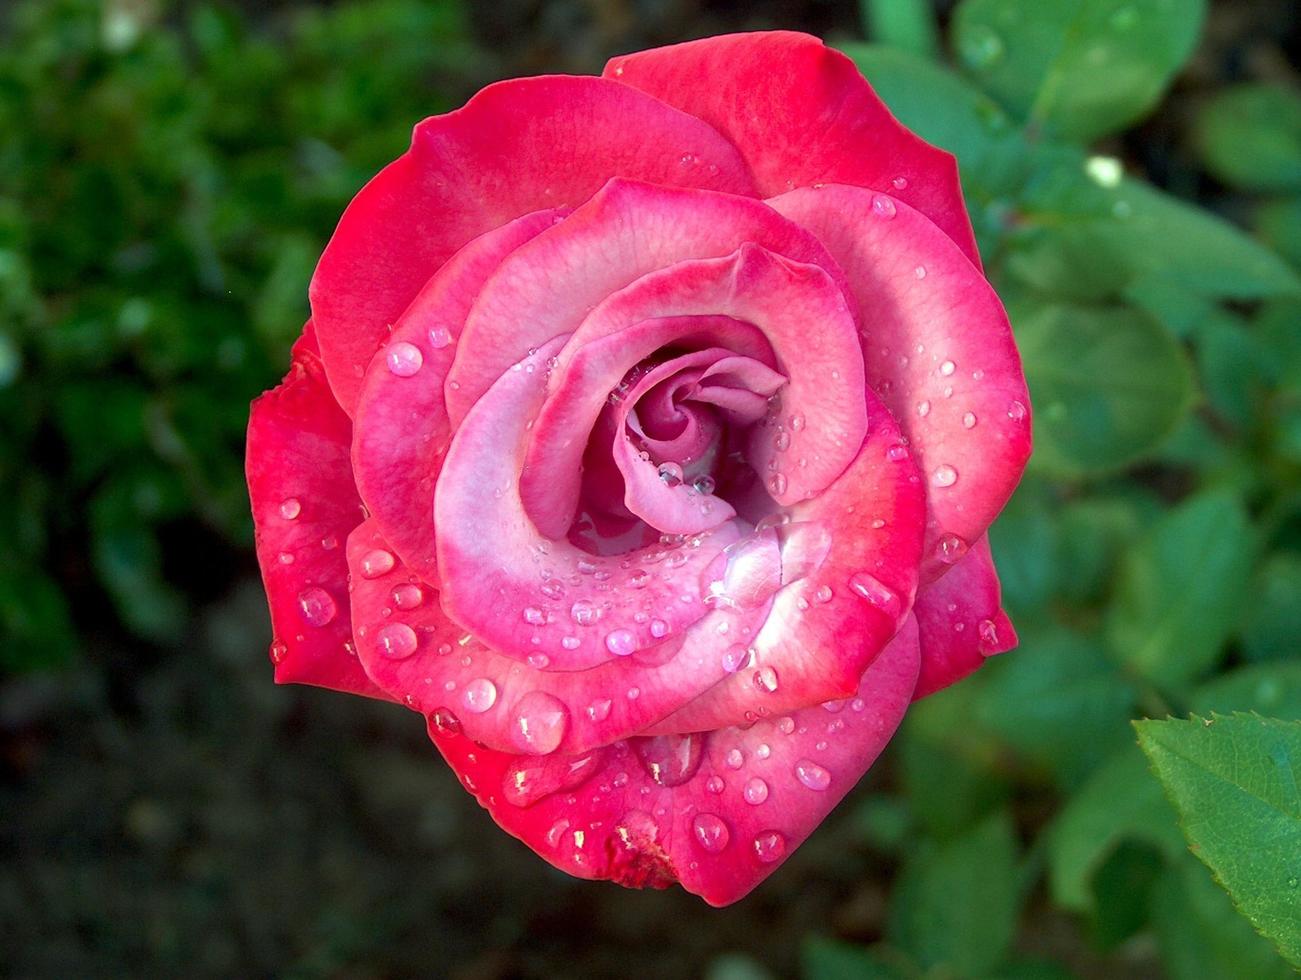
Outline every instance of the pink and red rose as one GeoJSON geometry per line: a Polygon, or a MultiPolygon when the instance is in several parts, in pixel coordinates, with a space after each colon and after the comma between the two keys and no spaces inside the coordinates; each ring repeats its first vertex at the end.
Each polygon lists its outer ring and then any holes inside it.
{"type": "Polygon", "coordinates": [[[312,313],[283,384],[253,403],[246,462],[261,565],[271,608],[276,678],[396,701],[424,715],[433,742],[494,820],[553,864],[573,874],[638,886],[679,882],[717,906],[743,897],[803,841],[881,752],[913,699],[948,685],[1015,643],[984,534],[1020,477],[1031,447],[1027,391],[1006,315],[982,272],[952,159],[900,126],[847,59],[808,36],[778,33],[722,37],[615,58],[600,77],[549,76],[495,83],[458,111],[418,124],[409,150],[377,175],[348,206],[310,284],[312,313]]]}

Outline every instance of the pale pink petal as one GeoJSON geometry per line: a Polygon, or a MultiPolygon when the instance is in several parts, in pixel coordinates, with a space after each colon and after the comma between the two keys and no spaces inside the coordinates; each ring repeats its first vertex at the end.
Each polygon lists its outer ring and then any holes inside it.
{"type": "Polygon", "coordinates": [[[274,636],[271,653],[277,682],[310,684],[373,697],[386,696],[367,677],[352,650],[344,542],[363,515],[349,466],[350,422],[332,398],[319,358],[311,321],[293,350],[291,368],[280,386],[253,401],[246,445],[246,471],[255,530],[255,547],[268,599],[274,636]]]}
{"type": "Polygon", "coordinates": [[[535,210],[580,205],[612,177],[623,176],[664,185],[702,188],[746,195],[755,193],[747,169],[733,146],[706,124],[626,86],[593,77],[547,76],[503,81],[483,89],[460,110],[422,121],[414,130],[411,148],[372,179],[347,208],[317,267],[309,292],[330,384],[341,405],[351,414],[366,366],[387,332],[429,277],[461,246],[484,232],[535,210]]]}
{"type": "Polygon", "coordinates": [[[862,330],[867,382],[880,394],[902,425],[926,478],[929,513],[925,581],[938,576],[983,533],[1007,501],[1020,478],[1031,449],[1029,399],[1019,357],[1003,306],[984,277],[932,222],[900,200],[845,185],[794,191],[768,203],[819,236],[848,275],[862,330]]]}
{"type": "Polygon", "coordinates": [[[797,187],[834,182],[858,185],[894,194],[930,218],[978,266],[980,260],[959,184],[956,162],[950,154],[928,144],[896,121],[849,59],[810,35],[787,32],[761,32],[714,37],[617,57],[608,62],[603,75],[639,89],[704,120],[737,144],[764,197],[797,187]]]}

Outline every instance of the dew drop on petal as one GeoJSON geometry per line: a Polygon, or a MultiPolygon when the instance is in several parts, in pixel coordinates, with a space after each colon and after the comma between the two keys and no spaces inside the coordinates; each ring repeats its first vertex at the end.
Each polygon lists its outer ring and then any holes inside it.
{"type": "Polygon", "coordinates": [[[423,602],[424,596],[421,587],[413,583],[405,583],[395,587],[392,592],[391,597],[395,606],[400,609],[409,609],[418,608],[423,602]]]}
{"type": "Polygon", "coordinates": [[[777,725],[778,731],[784,734],[788,735],[793,733],[795,729],[795,724],[794,719],[788,716],[784,716],[778,720],[777,725]]]}
{"type": "Polygon", "coordinates": [[[333,598],[323,589],[319,587],[310,587],[300,592],[297,598],[299,611],[304,622],[313,627],[322,627],[333,621],[337,614],[337,607],[333,598]]]}
{"type": "Polygon", "coordinates": [[[771,747],[766,743],[760,743],[755,750],[756,757],[761,760],[767,759],[771,754],[771,747]]]}
{"type": "Polygon", "coordinates": [[[832,599],[834,594],[832,589],[829,585],[823,584],[816,589],[814,593],[814,599],[819,603],[827,603],[832,599]]]}
{"type": "Polygon", "coordinates": [[[722,665],[726,673],[734,673],[742,668],[750,660],[750,650],[745,646],[738,643],[729,647],[724,651],[722,665]]]}
{"type": "Polygon", "coordinates": [[[391,373],[399,377],[411,377],[419,371],[423,363],[423,356],[419,348],[408,342],[400,341],[390,345],[386,353],[386,362],[391,373]]]}
{"type": "Polygon", "coordinates": [[[730,769],[739,770],[744,763],[744,756],[742,752],[739,748],[734,748],[729,750],[725,757],[725,763],[730,769]]]}
{"type": "Polygon", "coordinates": [[[452,337],[448,328],[444,326],[435,326],[428,331],[428,339],[431,347],[435,349],[443,349],[449,346],[452,342],[452,337]]]}
{"type": "Polygon", "coordinates": [[[578,648],[581,644],[581,640],[578,636],[566,636],[561,639],[561,646],[567,650],[573,650],[578,648]]]}
{"type": "Polygon", "coordinates": [[[769,490],[774,497],[779,497],[786,492],[788,485],[788,479],[783,473],[777,472],[772,475],[768,482],[769,490]]]}
{"type": "Polygon", "coordinates": [[[649,630],[652,636],[656,638],[662,638],[668,634],[669,630],[669,626],[667,622],[659,619],[653,619],[650,623],[649,630]]]}
{"type": "Polygon", "coordinates": [[[945,564],[954,564],[961,559],[968,549],[968,543],[957,535],[950,533],[945,533],[940,536],[935,546],[935,557],[945,564]]]}
{"type": "Polygon", "coordinates": [[[939,366],[939,373],[943,376],[950,376],[955,372],[956,366],[954,361],[950,360],[944,360],[939,366]]]}
{"type": "Polygon", "coordinates": [[[902,176],[896,176],[892,181],[893,187],[897,190],[903,190],[908,186],[908,182],[906,178],[902,176]]]}
{"type": "Polygon", "coordinates": [[[724,791],[726,787],[725,781],[718,775],[714,775],[709,777],[705,784],[706,789],[710,794],[719,795],[724,791]]]}
{"type": "Polygon", "coordinates": [[[1010,403],[1007,411],[1008,417],[1014,421],[1022,421],[1026,415],[1026,409],[1023,403],[1015,400],[1010,403]]]}
{"type": "Polygon", "coordinates": [[[916,409],[918,416],[923,418],[929,415],[932,406],[928,400],[922,400],[917,404],[916,409]]]}
{"type": "Polygon", "coordinates": [[[896,213],[896,207],[893,201],[887,196],[878,194],[873,196],[872,205],[872,210],[878,216],[887,219],[893,218],[896,213]]]}
{"type": "Polygon", "coordinates": [[[777,862],[784,857],[786,850],[786,838],[778,831],[764,831],[755,836],[752,843],[754,853],[759,861],[766,864],[777,862]]]}
{"type": "Polygon", "coordinates": [[[432,726],[438,734],[445,736],[451,736],[459,734],[462,729],[460,721],[450,709],[441,706],[433,712],[430,719],[432,726]]]}
{"type": "Polygon", "coordinates": [[[569,709],[556,697],[543,691],[533,691],[521,697],[512,710],[510,730],[512,743],[521,751],[535,755],[544,755],[553,752],[563,740],[567,731],[569,720],[569,709]]]}
{"type": "Polygon", "coordinates": [[[462,703],[467,710],[478,715],[491,709],[496,702],[498,693],[496,686],[492,681],[486,678],[477,678],[467,683],[462,693],[462,703]]]}
{"type": "Polygon", "coordinates": [[[980,652],[984,654],[992,653],[999,646],[999,639],[996,625],[992,620],[986,619],[978,623],[979,644],[980,652]]]}
{"type": "Polygon", "coordinates": [[[281,502],[279,506],[279,513],[282,518],[286,520],[294,520],[301,514],[301,502],[296,498],[290,497],[281,502]]]}
{"type": "Polygon", "coordinates": [[[753,678],[755,686],[760,690],[767,693],[774,693],[778,688],[778,678],[776,670],[770,666],[764,666],[755,671],[753,678]]]}
{"type": "Polygon", "coordinates": [[[391,623],[381,628],[376,634],[376,645],[379,652],[386,657],[396,660],[407,658],[414,654],[418,646],[418,638],[413,628],[404,623],[391,623]]]}
{"type": "Polygon", "coordinates": [[[684,734],[672,734],[632,739],[633,748],[647,773],[657,785],[670,788],[684,784],[695,775],[703,758],[704,736],[699,733],[684,734]]]}
{"type": "Polygon", "coordinates": [[[599,699],[586,706],[585,713],[588,719],[594,722],[601,722],[608,718],[610,714],[613,702],[609,699],[599,699]]]}
{"type": "Polygon", "coordinates": [[[546,621],[545,613],[539,608],[530,606],[524,608],[522,615],[525,622],[534,625],[545,625],[546,621]]]}
{"type": "Polygon", "coordinates": [[[916,279],[921,280],[925,278],[927,274],[927,271],[924,265],[917,265],[914,270],[914,275],[916,279]]]}
{"type": "Polygon", "coordinates": [[[595,622],[598,617],[597,607],[590,601],[585,599],[578,599],[572,605],[570,611],[571,617],[576,624],[583,626],[588,626],[595,622]]]}
{"type": "Polygon", "coordinates": [[[637,648],[636,636],[629,629],[617,629],[608,633],[605,638],[605,647],[613,654],[617,656],[628,656],[635,652],[637,648]]]}
{"type": "Polygon", "coordinates": [[[962,417],[962,423],[965,429],[973,429],[977,423],[977,416],[972,412],[967,412],[962,417]]]}
{"type": "Polygon", "coordinates": [[[809,760],[800,760],[795,765],[795,775],[799,782],[809,789],[816,791],[825,791],[830,784],[831,776],[829,771],[816,763],[809,760]]]}
{"type": "Polygon", "coordinates": [[[760,805],[767,800],[769,793],[769,786],[761,777],[753,777],[746,782],[742,792],[744,800],[750,805],[760,805]]]}
{"type": "Polygon", "coordinates": [[[396,563],[393,554],[383,549],[374,549],[362,557],[360,564],[360,570],[363,577],[370,579],[379,577],[391,571],[396,563]]]}
{"type": "Polygon", "coordinates": [[[696,815],[692,824],[694,838],[698,845],[704,850],[711,853],[718,853],[725,849],[730,839],[730,832],[725,821],[715,814],[702,812],[696,815]]]}
{"type": "Polygon", "coordinates": [[[952,486],[957,480],[958,475],[956,469],[952,466],[948,464],[942,464],[936,467],[932,474],[932,482],[935,486],[943,488],[952,486]]]}
{"type": "Polygon", "coordinates": [[[898,594],[868,572],[856,572],[849,578],[849,585],[852,591],[868,601],[872,605],[893,618],[897,619],[902,609],[902,603],[898,594]]]}

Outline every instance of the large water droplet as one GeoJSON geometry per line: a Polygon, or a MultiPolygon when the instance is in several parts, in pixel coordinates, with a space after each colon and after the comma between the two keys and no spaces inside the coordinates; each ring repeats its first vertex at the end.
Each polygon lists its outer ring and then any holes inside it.
{"type": "Polygon", "coordinates": [[[465,708],[472,713],[481,714],[492,708],[496,702],[498,693],[496,685],[490,680],[486,678],[477,678],[467,683],[462,693],[462,701],[465,708]]]}
{"type": "Polygon", "coordinates": [[[409,377],[414,375],[421,369],[423,362],[423,356],[419,348],[408,342],[400,341],[390,345],[386,354],[386,362],[391,373],[399,377],[409,377]]]}
{"type": "Polygon", "coordinates": [[[621,657],[628,656],[637,651],[637,640],[635,634],[630,630],[621,628],[609,632],[605,638],[605,644],[610,653],[621,657]]]}
{"type": "Polygon", "coordinates": [[[734,673],[739,670],[749,662],[752,652],[745,646],[738,643],[727,648],[723,654],[722,666],[727,673],[734,673]]]}
{"type": "Polygon", "coordinates": [[[671,461],[667,461],[660,464],[657,469],[658,475],[661,480],[667,487],[672,488],[679,486],[683,482],[684,476],[682,467],[676,463],[671,461]]]}
{"type": "Polygon", "coordinates": [[[294,520],[301,514],[301,502],[296,498],[291,497],[284,500],[279,506],[279,513],[282,518],[286,520],[294,520]]]}
{"type": "Polygon", "coordinates": [[[514,745],[522,751],[536,755],[543,755],[553,752],[563,740],[567,730],[569,719],[569,712],[566,706],[551,694],[541,691],[533,691],[523,696],[516,704],[512,713],[511,738],[514,745]]]}
{"type": "Polygon", "coordinates": [[[767,693],[773,693],[777,691],[779,685],[777,672],[772,666],[764,666],[756,670],[753,677],[755,686],[761,691],[767,693]]]}
{"type": "Polygon", "coordinates": [[[408,658],[416,652],[418,645],[418,637],[413,628],[404,623],[390,623],[381,628],[376,634],[376,645],[379,652],[386,657],[396,660],[408,658]]]}
{"type": "Polygon", "coordinates": [[[460,734],[462,730],[461,722],[451,710],[443,706],[434,710],[430,717],[430,725],[437,734],[448,737],[460,734]]]}
{"type": "Polygon", "coordinates": [[[745,536],[722,550],[710,563],[702,574],[701,584],[707,600],[711,605],[745,609],[756,608],[766,602],[782,585],[782,559],[777,531],[770,527],[745,536]]]}
{"type": "Polygon", "coordinates": [[[417,608],[423,603],[424,596],[421,587],[413,583],[405,583],[395,587],[391,594],[392,601],[397,608],[407,610],[417,608]]]}
{"type": "Polygon", "coordinates": [[[509,804],[521,808],[530,806],[555,793],[574,789],[586,782],[600,767],[604,753],[600,749],[575,757],[545,758],[523,757],[508,767],[503,777],[503,795],[509,804]]]}
{"type": "Polygon", "coordinates": [[[944,360],[939,366],[939,373],[943,376],[950,376],[956,371],[956,365],[954,361],[950,360],[944,360]]]}
{"type": "Polygon", "coordinates": [[[577,625],[586,626],[593,624],[599,616],[599,611],[596,605],[587,599],[578,599],[571,605],[570,616],[577,625]]]}
{"type": "Polygon", "coordinates": [[[827,769],[810,760],[805,759],[797,762],[794,769],[797,780],[808,788],[815,791],[825,791],[830,784],[831,774],[827,769]]]}
{"type": "Polygon", "coordinates": [[[782,859],[786,852],[786,838],[779,832],[770,830],[757,834],[753,840],[752,844],[755,855],[760,862],[767,864],[774,863],[782,859]]]}
{"type": "Polygon", "coordinates": [[[730,839],[730,832],[725,822],[718,816],[711,813],[703,812],[696,815],[692,823],[694,837],[697,843],[704,850],[711,853],[717,853],[725,849],[730,839]]]}
{"type": "Polygon", "coordinates": [[[753,805],[759,805],[765,802],[769,795],[769,786],[761,777],[753,777],[745,783],[742,792],[742,796],[747,803],[753,805]]]}
{"type": "Polygon", "coordinates": [[[375,549],[364,555],[360,562],[360,570],[363,577],[370,579],[379,577],[391,571],[395,564],[395,559],[392,553],[382,549],[375,549]]]}
{"type": "Polygon", "coordinates": [[[323,589],[319,587],[310,587],[300,592],[297,598],[299,611],[302,618],[309,626],[322,627],[333,621],[337,614],[337,607],[333,598],[323,589]]]}
{"type": "Polygon", "coordinates": [[[661,786],[672,787],[680,785],[691,779],[698,769],[703,755],[704,737],[701,733],[673,734],[649,737],[637,737],[630,740],[643,766],[654,782],[661,786]]]}
{"type": "Polygon", "coordinates": [[[866,572],[856,572],[849,578],[850,589],[887,615],[897,620],[902,610],[902,602],[898,594],[874,576],[866,572]]]}
{"type": "Polygon", "coordinates": [[[996,625],[991,619],[986,619],[979,622],[978,626],[979,644],[979,649],[982,654],[989,655],[996,651],[999,646],[999,639],[996,625]]]}
{"type": "Polygon", "coordinates": [[[894,201],[887,196],[878,194],[873,196],[872,205],[872,209],[875,215],[887,219],[893,218],[896,213],[896,207],[894,201]]]}
{"type": "Polygon", "coordinates": [[[940,536],[936,543],[934,552],[936,557],[944,564],[954,564],[961,559],[968,549],[968,543],[956,534],[946,533],[940,536]]]}
{"type": "Polygon", "coordinates": [[[936,487],[946,488],[951,486],[957,481],[958,475],[956,469],[952,466],[948,464],[941,464],[935,468],[932,474],[932,482],[936,487]]]}
{"type": "Polygon", "coordinates": [[[1019,401],[1015,400],[1010,403],[1007,411],[1008,417],[1014,421],[1022,421],[1026,415],[1026,409],[1024,404],[1019,401]]]}
{"type": "Polygon", "coordinates": [[[742,752],[739,748],[732,748],[727,753],[725,757],[725,763],[730,769],[739,770],[744,763],[744,756],[742,752]]]}

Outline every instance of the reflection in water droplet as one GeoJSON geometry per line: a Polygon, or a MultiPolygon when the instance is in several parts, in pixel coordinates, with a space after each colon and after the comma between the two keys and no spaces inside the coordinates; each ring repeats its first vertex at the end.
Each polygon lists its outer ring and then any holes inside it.
{"type": "Polygon", "coordinates": [[[441,707],[434,710],[430,717],[430,723],[437,733],[446,737],[457,735],[462,731],[461,723],[454,713],[449,708],[441,707]]]}
{"type": "Polygon", "coordinates": [[[564,738],[569,722],[569,709],[554,696],[541,690],[526,693],[512,709],[510,729],[512,743],[523,752],[535,755],[545,755],[555,751],[564,738]]]}
{"type": "Polygon", "coordinates": [[[435,326],[428,331],[428,339],[432,348],[437,349],[442,349],[448,347],[452,342],[452,337],[448,328],[444,326],[435,326]]]}
{"type": "Polygon", "coordinates": [[[390,345],[386,354],[386,362],[391,373],[399,377],[411,377],[419,371],[423,363],[423,356],[419,348],[409,342],[401,341],[390,345]]]}
{"type": "Polygon", "coordinates": [[[628,656],[635,652],[637,648],[636,636],[629,629],[617,629],[608,633],[605,638],[606,648],[613,654],[621,657],[628,656]]]}
{"type": "Polygon", "coordinates": [[[467,683],[462,693],[462,701],[466,709],[476,714],[483,713],[491,709],[496,702],[498,692],[495,684],[487,678],[477,678],[467,683]]]}
{"type": "Polygon", "coordinates": [[[571,605],[570,616],[577,625],[586,626],[593,624],[599,616],[599,611],[595,604],[585,599],[578,599],[571,605]]]}
{"type": "Polygon", "coordinates": [[[409,609],[418,608],[423,602],[424,596],[421,587],[413,583],[405,583],[395,587],[391,594],[392,601],[398,609],[409,609]]]}
{"type": "Polygon", "coordinates": [[[309,626],[322,627],[334,620],[337,614],[337,607],[335,601],[324,589],[317,587],[311,587],[299,593],[297,598],[299,611],[302,618],[309,626]]]}
{"type": "Polygon", "coordinates": [[[712,853],[717,853],[723,850],[729,842],[730,832],[725,822],[715,814],[709,813],[699,813],[693,820],[693,834],[696,841],[703,850],[712,853]]]}
{"type": "Polygon", "coordinates": [[[873,196],[872,205],[872,209],[875,215],[887,219],[893,218],[896,213],[896,207],[894,201],[887,196],[878,194],[873,196]]]}
{"type": "Polygon", "coordinates": [[[390,623],[379,630],[376,634],[376,646],[379,652],[386,657],[396,660],[408,658],[415,653],[418,646],[418,638],[414,630],[408,625],[404,623],[390,623]]]}
{"type": "Polygon", "coordinates": [[[764,831],[755,836],[752,845],[756,856],[759,861],[766,864],[777,862],[784,857],[786,850],[786,841],[784,836],[776,831],[764,831]]]}
{"type": "Polygon", "coordinates": [[[637,737],[629,740],[646,771],[657,785],[667,787],[678,786],[690,780],[698,770],[703,754],[705,736],[699,733],[686,734],[673,734],[649,737],[637,737]]]}
{"type": "Polygon", "coordinates": [[[935,557],[945,564],[953,564],[960,560],[969,548],[968,544],[960,537],[951,533],[945,533],[940,536],[935,547],[935,557]]]}

